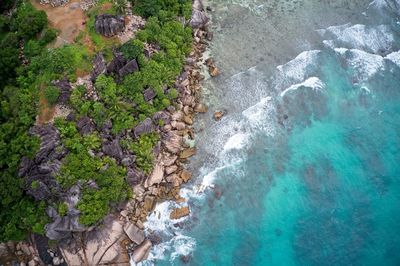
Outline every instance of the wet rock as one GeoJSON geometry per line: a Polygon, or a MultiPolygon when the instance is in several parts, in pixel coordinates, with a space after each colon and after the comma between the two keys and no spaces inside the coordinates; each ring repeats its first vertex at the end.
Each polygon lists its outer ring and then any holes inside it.
{"type": "Polygon", "coordinates": [[[206,38],[208,41],[212,41],[213,37],[213,32],[208,32],[207,31],[206,38]]]}
{"type": "Polygon", "coordinates": [[[192,176],[192,173],[190,172],[185,169],[183,169],[180,175],[181,178],[185,183],[189,181],[192,176]]]}
{"type": "Polygon", "coordinates": [[[107,72],[107,67],[105,59],[102,53],[98,53],[94,58],[93,63],[93,70],[91,74],[91,78],[94,82],[98,76],[107,72]]]}
{"type": "Polygon", "coordinates": [[[148,196],[145,196],[144,200],[144,204],[143,208],[148,212],[152,211],[154,209],[156,201],[155,203],[155,197],[153,196],[146,195],[148,196]]]}
{"type": "Polygon", "coordinates": [[[206,113],[208,109],[206,105],[199,103],[195,105],[194,110],[195,112],[202,113],[206,113]]]}
{"type": "Polygon", "coordinates": [[[145,90],[143,94],[144,94],[144,97],[145,101],[149,102],[150,101],[156,97],[156,93],[153,89],[149,88],[145,90]]]}
{"type": "Polygon", "coordinates": [[[106,37],[111,37],[125,30],[125,22],[123,17],[121,16],[116,16],[108,14],[102,14],[95,17],[95,28],[96,32],[106,37]]]}
{"type": "Polygon", "coordinates": [[[167,182],[172,184],[175,187],[179,186],[182,182],[178,175],[176,174],[172,174],[168,176],[167,175],[166,180],[167,182]]]}
{"type": "Polygon", "coordinates": [[[170,214],[170,219],[179,219],[183,217],[188,216],[190,214],[190,210],[188,206],[185,207],[177,208],[173,210],[170,214]]]}
{"type": "Polygon", "coordinates": [[[194,155],[195,153],[196,155],[196,149],[194,148],[191,148],[183,150],[180,154],[180,158],[182,159],[186,159],[194,155]]]}
{"type": "Polygon", "coordinates": [[[224,112],[222,111],[216,111],[214,114],[214,119],[217,121],[221,119],[224,115],[224,112]]]}
{"type": "Polygon", "coordinates": [[[206,14],[202,11],[194,9],[192,12],[192,14],[191,18],[189,22],[190,26],[195,29],[205,27],[206,25],[209,21],[209,19],[206,14]]]}
{"type": "Polygon", "coordinates": [[[191,258],[191,256],[189,255],[181,255],[180,258],[181,262],[185,264],[188,264],[190,262],[191,258]]]}
{"type": "Polygon", "coordinates": [[[128,223],[124,226],[124,230],[128,237],[135,243],[139,245],[140,244],[144,241],[144,234],[143,230],[141,230],[136,226],[130,222],[126,222],[128,223]]]}
{"type": "Polygon", "coordinates": [[[193,123],[193,118],[192,120],[191,116],[187,115],[185,115],[183,120],[184,120],[185,123],[189,125],[192,125],[193,123]]]}
{"type": "Polygon", "coordinates": [[[120,77],[124,77],[124,76],[135,72],[139,70],[139,66],[138,65],[136,59],[134,59],[130,61],[119,70],[118,73],[120,77]]]}
{"type": "Polygon", "coordinates": [[[143,122],[140,123],[135,127],[134,132],[135,137],[139,137],[140,135],[150,133],[154,131],[155,129],[155,127],[151,119],[150,118],[146,118],[143,122]]]}
{"type": "Polygon", "coordinates": [[[134,251],[132,255],[132,260],[136,263],[138,263],[146,259],[149,253],[152,246],[152,243],[149,241],[151,240],[146,240],[138,246],[134,251]]]}
{"type": "Polygon", "coordinates": [[[219,70],[215,65],[211,65],[210,67],[209,65],[209,72],[212,77],[215,77],[219,75],[219,70]]]}

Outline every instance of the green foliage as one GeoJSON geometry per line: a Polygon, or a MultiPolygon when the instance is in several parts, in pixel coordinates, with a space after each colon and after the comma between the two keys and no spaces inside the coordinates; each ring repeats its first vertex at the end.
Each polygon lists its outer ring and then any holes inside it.
{"type": "Polygon", "coordinates": [[[51,106],[58,102],[57,101],[60,95],[60,90],[57,88],[53,86],[49,86],[44,90],[44,94],[45,98],[51,106]]]}
{"type": "Polygon", "coordinates": [[[159,135],[156,133],[145,134],[140,136],[137,140],[133,141],[125,141],[124,145],[132,152],[136,155],[136,159],[135,163],[144,173],[148,174],[152,170],[153,164],[153,150],[155,146],[159,139],[159,135]]]}
{"type": "Polygon", "coordinates": [[[120,51],[121,51],[125,58],[129,60],[137,58],[144,53],[144,43],[137,39],[132,40],[134,41],[129,41],[124,44],[120,47],[120,51]]]}
{"type": "Polygon", "coordinates": [[[68,211],[68,204],[65,202],[63,202],[59,204],[58,207],[58,213],[61,217],[66,215],[68,211]]]}
{"type": "Polygon", "coordinates": [[[183,16],[189,19],[191,12],[191,1],[179,0],[133,0],[133,8],[134,12],[144,17],[158,16],[158,17],[166,19],[172,19],[178,16],[183,16]]]}
{"type": "Polygon", "coordinates": [[[25,2],[24,4],[19,7],[17,11],[16,18],[13,23],[13,28],[21,38],[28,40],[34,38],[37,34],[41,32],[43,28],[47,25],[47,14],[43,11],[37,11],[29,2],[25,2]]]}
{"type": "Polygon", "coordinates": [[[127,8],[126,0],[116,0],[115,2],[114,0],[113,7],[117,14],[125,14],[125,12],[127,8]]]}
{"type": "Polygon", "coordinates": [[[64,187],[69,187],[79,181],[86,185],[89,180],[93,180],[99,188],[95,189],[90,187],[84,187],[83,195],[78,204],[78,209],[81,211],[80,222],[85,225],[91,225],[97,222],[107,214],[110,210],[110,206],[128,198],[131,194],[131,192],[125,178],[125,170],[117,165],[115,161],[107,157],[100,158],[96,157],[92,157],[87,153],[70,153],[62,166],[60,174],[57,178],[58,182],[64,187]]]}

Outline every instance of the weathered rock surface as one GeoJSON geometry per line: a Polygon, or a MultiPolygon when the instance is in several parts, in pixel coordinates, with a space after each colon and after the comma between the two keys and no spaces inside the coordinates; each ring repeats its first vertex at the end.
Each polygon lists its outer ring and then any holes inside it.
{"type": "Polygon", "coordinates": [[[196,149],[194,148],[190,148],[183,150],[180,154],[180,158],[182,159],[186,159],[194,155],[195,153],[196,155],[196,149]]]}
{"type": "Polygon", "coordinates": [[[95,17],[95,28],[96,32],[106,37],[110,37],[114,36],[120,32],[123,32],[125,29],[125,22],[123,17],[121,16],[116,16],[108,14],[102,14],[95,17]]]}
{"type": "Polygon", "coordinates": [[[66,105],[68,102],[72,91],[71,90],[72,88],[69,82],[67,77],[65,77],[65,78],[61,80],[57,80],[52,82],[54,86],[55,86],[60,89],[60,94],[58,99],[58,103],[66,105]]]}
{"type": "Polygon", "coordinates": [[[107,69],[107,67],[105,59],[102,53],[98,53],[94,58],[93,63],[93,70],[91,74],[91,77],[93,81],[100,75],[106,73],[107,69]]]}
{"type": "Polygon", "coordinates": [[[119,69],[118,73],[120,77],[124,77],[124,76],[135,72],[139,70],[139,67],[137,62],[135,58],[127,63],[120,69],[119,69]]]}
{"type": "Polygon", "coordinates": [[[202,104],[196,104],[194,108],[194,111],[200,113],[206,113],[207,111],[208,110],[206,105],[202,104]]]}
{"type": "Polygon", "coordinates": [[[189,22],[190,24],[194,29],[201,28],[205,27],[206,25],[209,21],[209,19],[205,13],[205,12],[198,10],[194,9],[192,12],[192,14],[191,18],[189,22]]]}
{"type": "Polygon", "coordinates": [[[159,162],[158,161],[155,165],[151,175],[150,175],[146,181],[145,187],[149,187],[155,185],[153,184],[158,184],[162,181],[164,174],[164,169],[161,163],[159,162]]]}
{"type": "Polygon", "coordinates": [[[185,169],[183,169],[180,175],[181,178],[185,183],[189,181],[192,176],[192,173],[185,169]]]}
{"type": "Polygon", "coordinates": [[[126,222],[128,223],[124,226],[124,230],[128,237],[135,243],[139,245],[140,244],[144,241],[144,232],[136,226],[130,222],[126,222]]]}
{"type": "Polygon", "coordinates": [[[113,54],[114,55],[113,59],[107,66],[107,73],[113,73],[118,75],[121,68],[122,69],[124,67],[127,62],[127,60],[123,57],[122,53],[118,52],[115,50],[114,49],[113,54]]]}
{"type": "Polygon", "coordinates": [[[145,101],[149,102],[150,101],[156,97],[156,93],[155,92],[152,88],[149,88],[147,89],[143,92],[145,101]]]}
{"type": "Polygon", "coordinates": [[[132,186],[139,184],[145,177],[144,173],[134,167],[129,167],[127,170],[127,176],[129,184],[132,186]]]}
{"type": "Polygon", "coordinates": [[[125,248],[120,244],[126,239],[126,235],[124,231],[124,224],[113,216],[106,217],[102,227],[99,227],[92,231],[85,233],[85,237],[80,240],[84,242],[82,247],[72,252],[70,245],[61,248],[61,251],[65,260],[68,265],[128,265],[129,257],[125,248]]]}
{"type": "Polygon", "coordinates": [[[114,158],[118,160],[122,160],[123,158],[122,148],[121,147],[117,138],[111,142],[105,143],[104,142],[102,149],[104,153],[105,154],[114,158]]]}
{"type": "Polygon", "coordinates": [[[164,143],[166,149],[170,152],[174,154],[176,154],[180,152],[182,140],[182,137],[172,132],[169,132],[165,138],[164,143]]]}
{"type": "Polygon", "coordinates": [[[185,207],[177,208],[173,210],[170,214],[170,219],[179,219],[183,217],[188,216],[190,214],[190,210],[188,206],[185,207]]]}
{"type": "Polygon", "coordinates": [[[214,114],[214,118],[217,122],[219,120],[223,117],[224,113],[223,111],[216,111],[214,114]]]}
{"type": "Polygon", "coordinates": [[[140,123],[135,127],[134,132],[135,137],[139,137],[140,135],[150,133],[154,131],[155,129],[155,127],[151,119],[150,118],[146,118],[143,122],[140,123]]]}
{"type": "Polygon", "coordinates": [[[146,259],[149,254],[152,244],[149,240],[146,240],[136,248],[132,255],[132,258],[135,263],[138,263],[145,259],[146,259]]]}
{"type": "Polygon", "coordinates": [[[84,135],[92,133],[95,129],[95,125],[94,124],[89,117],[85,116],[83,116],[77,121],[76,125],[78,129],[79,132],[84,135]]]}

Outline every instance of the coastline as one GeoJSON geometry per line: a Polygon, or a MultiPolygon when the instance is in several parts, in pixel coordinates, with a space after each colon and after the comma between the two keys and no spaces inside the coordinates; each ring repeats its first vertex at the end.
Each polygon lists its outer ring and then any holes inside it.
{"type": "MultiPolygon", "coordinates": [[[[153,212],[156,204],[170,200],[181,203],[185,200],[179,195],[181,185],[188,182],[193,174],[185,168],[189,158],[197,153],[194,145],[194,131],[193,126],[196,114],[207,112],[207,107],[200,103],[201,93],[201,81],[205,79],[201,72],[201,65],[203,61],[203,54],[212,38],[212,32],[208,31],[209,20],[200,1],[194,1],[192,8],[192,17],[190,21],[185,22],[191,25],[193,32],[192,50],[185,60],[183,70],[176,80],[174,86],[179,93],[178,97],[170,107],[155,114],[153,120],[161,119],[165,124],[156,126],[156,131],[162,137],[153,150],[154,160],[152,172],[146,178],[141,172],[128,173],[128,178],[139,180],[139,184],[131,187],[135,196],[125,204],[117,206],[117,212],[113,212],[105,217],[100,225],[92,226],[83,232],[73,232],[73,239],[60,241],[57,245],[48,243],[45,237],[33,234],[28,242],[9,243],[1,247],[3,251],[16,256],[17,260],[29,261],[28,265],[39,265],[43,263],[52,263],[56,265],[86,265],[109,264],[127,265],[139,262],[146,259],[155,240],[145,236],[144,223],[149,215],[153,212]]],[[[177,219],[191,214],[188,206],[175,209],[170,213],[170,219],[177,219]]],[[[212,74],[217,76],[216,67],[212,63],[212,74]]],[[[76,1],[72,1],[76,11],[76,1]]],[[[146,127],[145,123],[141,124],[146,127]]]]}

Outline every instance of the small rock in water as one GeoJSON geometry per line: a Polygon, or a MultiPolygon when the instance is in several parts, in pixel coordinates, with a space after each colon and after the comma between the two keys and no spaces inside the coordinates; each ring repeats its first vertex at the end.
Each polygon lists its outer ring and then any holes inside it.
{"type": "Polygon", "coordinates": [[[178,219],[189,215],[190,214],[190,210],[188,206],[185,207],[177,208],[173,210],[170,214],[170,219],[178,219]]]}
{"type": "Polygon", "coordinates": [[[224,115],[224,112],[222,111],[216,111],[214,114],[214,119],[217,121],[221,119],[224,115]]]}
{"type": "Polygon", "coordinates": [[[206,113],[207,111],[207,106],[203,104],[199,103],[201,104],[196,104],[195,108],[194,106],[194,111],[200,113],[206,113]]]}
{"type": "Polygon", "coordinates": [[[214,65],[211,65],[209,68],[209,72],[212,77],[214,77],[218,76],[220,72],[219,73],[219,69],[214,65]]]}

